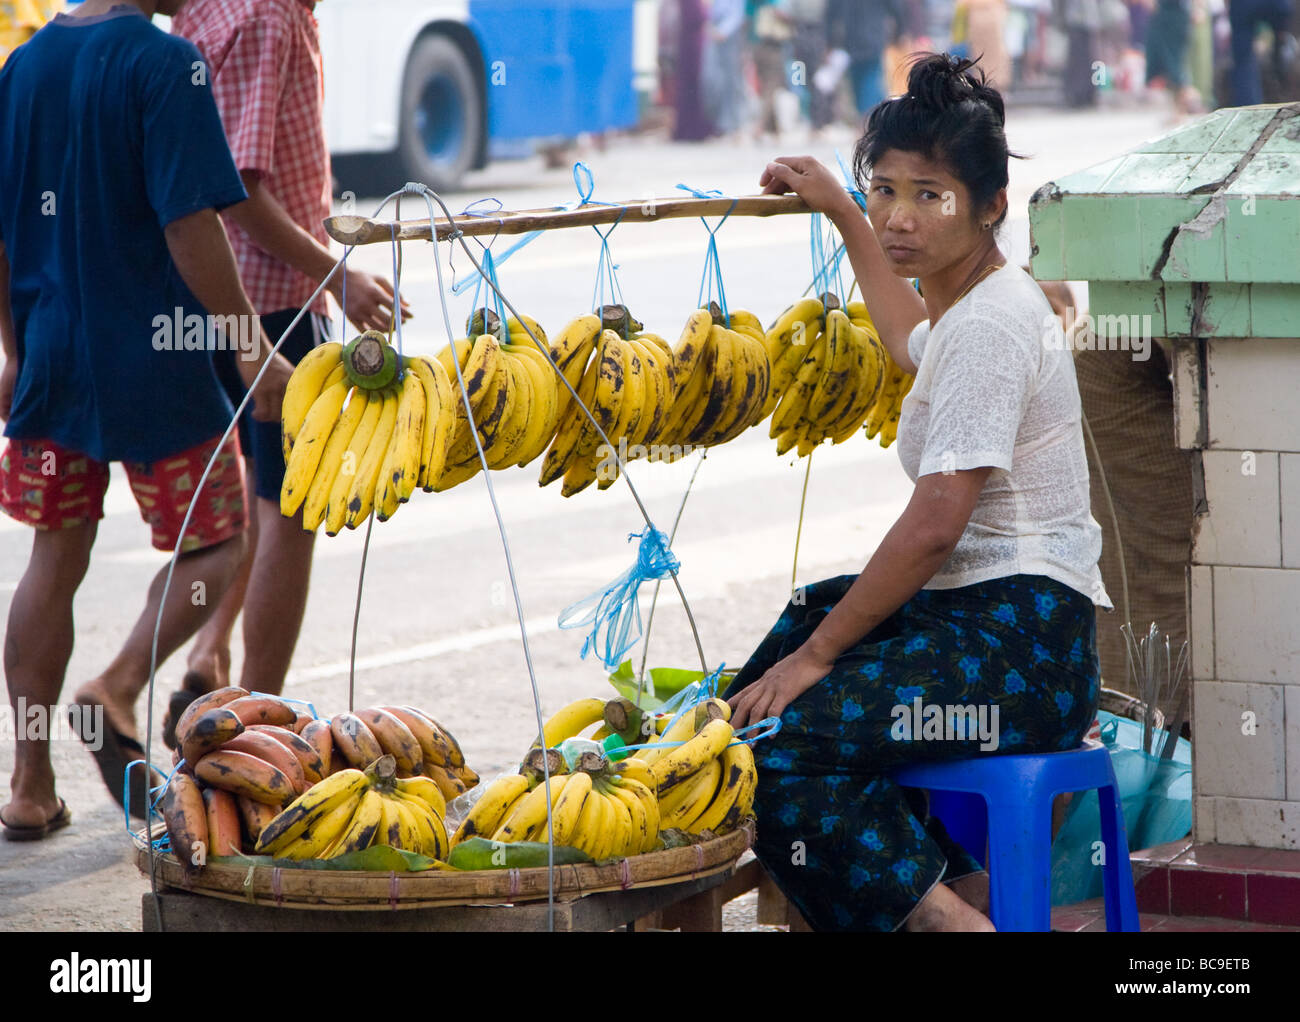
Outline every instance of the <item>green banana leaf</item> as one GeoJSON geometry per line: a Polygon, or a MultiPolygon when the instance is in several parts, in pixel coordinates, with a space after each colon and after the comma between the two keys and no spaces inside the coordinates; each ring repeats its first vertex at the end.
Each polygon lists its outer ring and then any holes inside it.
{"type": "Polygon", "coordinates": [[[332,870],[394,872],[417,872],[433,868],[434,860],[424,855],[386,845],[377,845],[327,860],[292,860],[264,855],[252,856],[232,856],[210,857],[210,863],[243,867],[258,866],[314,870],[332,870]]]}
{"type": "MultiPolygon", "coordinates": [[[[630,659],[620,664],[617,671],[609,675],[609,681],[619,694],[648,711],[656,711],[681,690],[692,683],[702,680],[706,676],[703,671],[659,667],[647,669],[647,685],[637,704],[637,678],[630,659]]],[[[720,680],[720,692],[724,690],[734,676],[735,671],[723,671],[720,680]]]]}

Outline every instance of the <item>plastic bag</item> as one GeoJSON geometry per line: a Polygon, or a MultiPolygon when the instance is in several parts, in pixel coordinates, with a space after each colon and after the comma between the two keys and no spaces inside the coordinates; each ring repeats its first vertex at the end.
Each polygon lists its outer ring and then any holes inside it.
{"type": "MultiPolygon", "coordinates": [[[[1161,744],[1158,737],[1155,756],[1141,751],[1142,724],[1099,710],[1102,743],[1107,747],[1118,783],[1130,852],[1179,839],[1191,831],[1192,817],[1191,743],[1179,737],[1170,760],[1159,759],[1161,744]]],[[[1065,905],[1103,895],[1103,873],[1099,859],[1101,836],[1097,792],[1091,791],[1074,797],[1052,847],[1051,885],[1052,905],[1065,905]]]]}

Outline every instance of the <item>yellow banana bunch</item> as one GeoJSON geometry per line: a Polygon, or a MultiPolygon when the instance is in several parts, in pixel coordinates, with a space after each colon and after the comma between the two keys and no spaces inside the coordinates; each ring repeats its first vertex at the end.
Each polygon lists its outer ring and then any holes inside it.
{"type": "Polygon", "coordinates": [[[496,842],[547,841],[549,827],[555,844],[578,848],[597,860],[640,854],[655,849],[659,845],[660,809],[652,788],[635,777],[605,766],[597,770],[577,769],[569,773],[552,773],[548,800],[547,786],[534,774],[505,775],[490,784],[452,837],[452,847],[474,836],[485,836],[496,842]]]}
{"type": "MultiPolygon", "coordinates": [[[[881,447],[888,448],[896,437],[902,402],[914,382],[914,377],[904,372],[885,351],[884,356],[885,366],[883,384],[869,411],[865,421],[865,431],[868,439],[873,439],[879,434],[881,447]]],[[[849,309],[852,314],[855,305],[861,303],[850,303],[849,309]]]]}
{"type": "Polygon", "coordinates": [[[659,802],[661,830],[675,829],[698,835],[707,832],[717,835],[732,831],[751,814],[758,775],[750,746],[735,741],[723,700],[710,700],[696,715],[688,714],[665,732],[657,744],[636,753],[618,769],[649,773],[659,802]]]}
{"type": "Polygon", "coordinates": [[[266,824],[256,841],[257,852],[292,859],[329,859],[378,844],[417,852],[444,861],[450,849],[440,796],[434,800],[420,782],[428,782],[425,778],[400,779],[396,775],[396,759],[386,754],[364,771],[350,767],[323,778],[266,824]]]}
{"type": "Polygon", "coordinates": [[[399,367],[396,352],[383,336],[368,330],[346,346],[333,342],[319,346],[302,359],[290,378],[283,407],[282,434],[286,465],[281,494],[281,512],[288,518],[301,511],[304,529],[314,531],[323,523],[329,536],[363,523],[373,510],[383,522],[419,487],[431,490],[441,474],[456,417],[454,396],[443,365],[422,356],[407,356],[399,367]]]}
{"type": "Polygon", "coordinates": [[[458,408],[445,461],[445,470],[434,488],[441,492],[473,477],[482,469],[475,434],[491,470],[528,465],[543,453],[554,436],[564,410],[563,398],[568,394],[557,379],[556,367],[567,376],[582,347],[580,336],[585,325],[567,328],[553,346],[542,328],[532,317],[509,318],[504,325],[491,310],[478,310],[470,320],[472,338],[459,339],[439,353],[438,360],[448,374],[458,408]],[[456,366],[465,385],[465,395],[461,395],[456,366]],[[470,406],[468,414],[465,408],[466,395],[470,406]]]}
{"type": "Polygon", "coordinates": [[[842,310],[835,295],[827,294],[820,299],[804,299],[787,309],[766,334],[767,350],[773,361],[773,384],[767,401],[771,417],[769,435],[776,440],[779,456],[793,449],[802,458],[827,439],[839,444],[856,433],[877,404],[888,378],[888,355],[862,302],[853,302],[842,310]]]}
{"type": "Polygon", "coordinates": [[[727,442],[761,420],[771,387],[772,365],[761,326],[754,314],[742,309],[730,309],[725,316],[716,304],[691,313],[673,355],[679,392],[661,432],[657,460],[673,461],[698,446],[708,447],[727,442]]]}

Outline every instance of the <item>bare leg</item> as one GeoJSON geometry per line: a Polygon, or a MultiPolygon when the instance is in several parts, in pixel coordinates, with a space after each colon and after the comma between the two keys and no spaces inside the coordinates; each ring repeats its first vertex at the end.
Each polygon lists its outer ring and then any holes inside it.
{"type": "Polygon", "coordinates": [[[969,905],[984,915],[988,915],[990,906],[989,885],[989,876],[987,872],[980,872],[967,875],[951,882],[949,889],[969,905]]]}
{"type": "Polygon", "coordinates": [[[937,883],[929,892],[903,924],[905,930],[914,932],[937,931],[962,932],[992,932],[995,928],[987,916],[973,907],[942,883],[937,883]]]}
{"type": "MultiPolygon", "coordinates": [[[[187,658],[188,672],[204,680],[203,692],[230,685],[231,639],[236,622],[242,609],[257,547],[259,515],[253,512],[249,517],[246,549],[235,577],[208,620],[199,631],[187,658]]],[[[251,480],[253,473],[251,461],[246,461],[246,477],[251,480]]]]}
{"type": "Polygon", "coordinates": [[[24,717],[16,714],[20,697],[27,706],[54,706],[58,701],[74,642],[73,598],[86,572],[98,522],[92,523],[54,531],[36,531],[28,566],[15,592],[10,608],[4,646],[4,666],[10,702],[14,708],[17,733],[14,774],[11,778],[11,798],[2,813],[9,824],[38,826],[50,820],[59,809],[48,741],[28,741],[23,738],[24,717]]]}
{"type": "MultiPolygon", "coordinates": [[[[219,544],[178,557],[159,631],[157,661],[159,666],[194,634],[209,617],[234,578],[245,549],[245,538],[243,533],[219,544]],[[195,583],[202,583],[208,598],[196,605],[194,599],[195,583]]],[[[148,682],[154,633],[167,572],[164,566],[151,583],[146,605],[119,654],[101,675],[82,686],[76,693],[77,702],[103,705],[107,724],[123,735],[140,741],[134,710],[136,701],[148,682]]]]}
{"type": "Polygon", "coordinates": [[[300,512],[292,518],[283,517],[276,502],[258,497],[255,512],[258,522],[258,541],[247,591],[244,598],[244,659],[240,684],[248,690],[277,694],[281,692],[302,624],[309,585],[315,533],[303,530],[300,512]]]}

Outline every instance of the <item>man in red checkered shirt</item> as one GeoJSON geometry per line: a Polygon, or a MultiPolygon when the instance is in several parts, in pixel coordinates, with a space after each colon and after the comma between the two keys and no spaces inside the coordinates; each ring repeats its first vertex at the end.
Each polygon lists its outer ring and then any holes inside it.
{"type": "MultiPolygon", "coordinates": [[[[323,81],[317,26],[311,0],[191,0],[173,20],[173,31],[195,43],[204,58],[227,138],[249,198],[227,211],[225,222],[244,286],[269,337],[278,340],[335,265],[321,221],[330,214],[330,163],[323,130],[323,81]]],[[[314,534],[303,530],[300,516],[282,518],[278,502],[284,468],[278,424],[254,423],[245,415],[240,438],[250,458],[257,498],[250,547],[241,574],[193,645],[182,692],[173,695],[164,731],[171,744],[171,723],[196,694],[229,683],[230,637],[242,604],[245,654],[240,685],[253,691],[280,692],[300,628],[308,589],[314,534]]],[[[390,281],[351,268],[332,277],[328,289],[339,301],[346,292],[348,319],[359,329],[390,330],[394,295],[390,281]]],[[[294,363],[328,336],[327,302],[322,292],[294,327],[279,350],[294,363]]],[[[235,401],[243,396],[240,382],[219,354],[217,369],[235,401]]]]}

